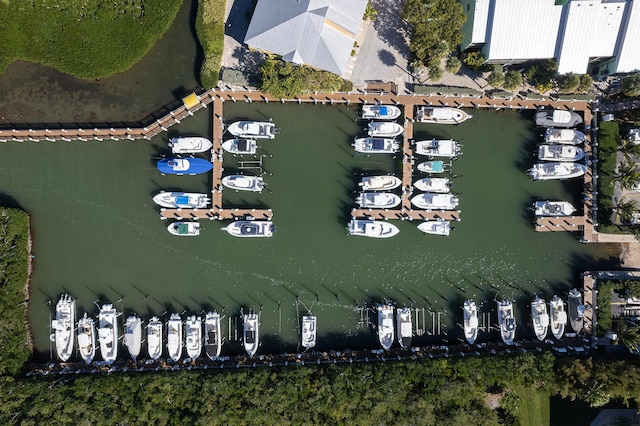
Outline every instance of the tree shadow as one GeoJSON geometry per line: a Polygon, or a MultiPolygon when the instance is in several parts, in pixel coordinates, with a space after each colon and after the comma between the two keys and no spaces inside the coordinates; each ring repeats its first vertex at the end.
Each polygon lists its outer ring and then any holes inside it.
{"type": "Polygon", "coordinates": [[[396,61],[394,55],[389,51],[385,49],[382,49],[378,51],[378,56],[380,60],[383,64],[388,66],[392,66],[396,64],[396,61]]]}
{"type": "Polygon", "coordinates": [[[389,0],[372,0],[372,6],[378,13],[373,25],[380,39],[396,50],[406,59],[410,59],[410,55],[409,46],[407,41],[411,29],[408,23],[401,18],[402,11],[405,1],[389,0]]]}
{"type": "Polygon", "coordinates": [[[239,43],[243,44],[253,14],[258,0],[234,0],[225,25],[225,35],[231,37],[239,43]]]}

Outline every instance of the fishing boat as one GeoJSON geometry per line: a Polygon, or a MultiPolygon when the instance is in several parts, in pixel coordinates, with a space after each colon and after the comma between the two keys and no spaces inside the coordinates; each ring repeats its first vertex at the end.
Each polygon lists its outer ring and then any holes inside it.
{"type": "Polygon", "coordinates": [[[369,176],[367,177],[363,177],[358,185],[365,191],[378,191],[389,190],[394,189],[400,186],[403,182],[398,177],[392,176],[369,176]]]}
{"type": "Polygon", "coordinates": [[[154,316],[150,320],[147,326],[147,347],[149,355],[151,359],[156,360],[162,355],[163,335],[163,326],[161,322],[158,317],[154,316]]]}
{"type": "Polygon", "coordinates": [[[391,193],[364,192],[360,193],[356,199],[356,203],[362,208],[392,208],[397,206],[400,204],[401,200],[399,196],[395,194],[391,193]]]}
{"type": "Polygon", "coordinates": [[[183,336],[182,322],[179,313],[172,313],[167,324],[167,347],[169,356],[174,362],[178,362],[182,356],[183,336]]]}
{"type": "Polygon", "coordinates": [[[388,105],[362,105],[362,118],[365,119],[393,120],[399,117],[401,113],[401,109],[396,106],[388,105]]]}
{"type": "Polygon", "coordinates": [[[202,137],[175,137],[170,139],[169,146],[174,154],[200,153],[212,149],[212,143],[209,139],[202,137]]]}
{"type": "Polygon", "coordinates": [[[585,307],[582,301],[582,295],[579,290],[575,289],[570,289],[568,296],[568,305],[569,321],[571,326],[575,333],[580,333],[583,327],[584,323],[584,319],[585,307]]]}
{"type": "Polygon", "coordinates": [[[213,360],[220,356],[222,347],[221,321],[220,314],[214,311],[211,311],[206,314],[204,327],[205,329],[204,335],[205,345],[205,352],[208,357],[213,360]]]}
{"type": "Polygon", "coordinates": [[[534,333],[538,339],[543,342],[546,337],[548,329],[549,323],[549,316],[547,311],[547,307],[545,301],[536,296],[531,304],[531,308],[532,322],[534,333]]]}
{"type": "Polygon", "coordinates": [[[413,183],[413,186],[420,191],[436,193],[446,193],[450,192],[450,187],[451,183],[448,178],[423,178],[413,183]]]}
{"type": "Polygon", "coordinates": [[[408,307],[404,307],[397,309],[396,314],[397,340],[401,347],[405,349],[411,346],[412,339],[413,333],[411,311],[408,307]]]}
{"type": "Polygon", "coordinates": [[[449,107],[442,107],[424,106],[418,108],[416,118],[417,121],[424,123],[447,124],[459,124],[473,117],[469,114],[460,109],[449,107]]]}
{"type": "Polygon", "coordinates": [[[469,344],[473,344],[477,338],[478,330],[478,322],[477,307],[474,301],[470,300],[466,300],[463,305],[463,326],[465,338],[469,344]]]}
{"type": "Polygon", "coordinates": [[[153,196],[153,201],[160,206],[168,208],[205,208],[210,204],[210,199],[207,194],[201,193],[175,192],[167,192],[163,191],[153,196]]]}
{"type": "Polygon", "coordinates": [[[559,144],[578,145],[584,142],[586,138],[585,134],[577,130],[573,129],[547,128],[545,132],[545,142],[550,143],[559,144]]]}
{"type": "Polygon", "coordinates": [[[445,165],[443,161],[439,160],[435,160],[431,161],[428,161],[417,164],[417,170],[426,173],[441,173],[445,171],[445,165]]]}
{"type": "Polygon", "coordinates": [[[396,226],[390,223],[386,222],[372,220],[352,219],[347,228],[350,235],[362,236],[374,238],[389,238],[398,234],[399,230],[396,226]]]}
{"type": "Polygon", "coordinates": [[[79,320],[77,329],[78,347],[82,359],[87,363],[91,363],[95,356],[95,349],[96,341],[94,321],[93,318],[87,316],[85,311],[84,317],[79,320]]]}
{"type": "Polygon", "coordinates": [[[158,161],[157,166],[158,170],[163,174],[186,175],[195,175],[209,172],[213,168],[213,164],[211,162],[201,158],[166,158],[158,161]]]}
{"type": "Polygon", "coordinates": [[[303,348],[308,349],[313,348],[316,344],[317,331],[316,328],[317,321],[317,317],[312,315],[307,315],[302,317],[301,337],[301,341],[303,348]]]}
{"type": "Polygon", "coordinates": [[[202,319],[193,315],[188,317],[185,323],[186,349],[188,357],[192,360],[196,360],[200,356],[202,349],[202,319]]]}
{"type": "Polygon", "coordinates": [[[551,331],[553,335],[556,339],[561,339],[563,336],[565,328],[567,321],[567,316],[564,303],[556,294],[552,299],[549,304],[550,313],[550,317],[551,331]]]}
{"type": "Polygon", "coordinates": [[[449,236],[451,229],[450,221],[432,220],[430,221],[425,221],[421,223],[417,226],[418,229],[426,234],[440,235],[445,236],[449,236]]]}
{"type": "Polygon", "coordinates": [[[459,156],[461,153],[461,145],[456,141],[449,139],[430,139],[432,140],[415,141],[415,153],[419,155],[451,158],[459,156]]]}
{"type": "Polygon", "coordinates": [[[111,364],[116,360],[118,353],[118,338],[117,313],[111,304],[103,304],[98,317],[98,335],[100,343],[100,352],[103,359],[107,364],[111,364]]]}
{"type": "Polygon", "coordinates": [[[569,162],[578,161],[584,158],[585,154],[584,150],[578,147],[570,145],[554,144],[543,144],[539,146],[538,153],[538,159],[541,161],[546,161],[569,162]]]}
{"type": "Polygon", "coordinates": [[[198,222],[184,221],[176,221],[169,224],[167,228],[169,232],[173,235],[180,236],[198,236],[200,232],[200,225],[198,222]]]}
{"type": "Polygon", "coordinates": [[[422,193],[411,198],[411,203],[418,208],[424,210],[454,210],[458,206],[459,202],[458,197],[451,194],[422,193]]]}
{"type": "Polygon", "coordinates": [[[369,123],[368,128],[368,133],[370,137],[391,138],[399,135],[404,132],[404,127],[398,123],[392,122],[380,122],[374,121],[369,123]]]}
{"type": "Polygon", "coordinates": [[[222,178],[222,183],[225,187],[239,191],[243,191],[260,192],[264,189],[265,185],[264,181],[262,177],[255,176],[241,175],[230,175],[222,178]]]}
{"type": "Polygon", "coordinates": [[[394,315],[394,309],[392,304],[380,304],[377,306],[378,318],[378,335],[381,346],[385,350],[389,350],[393,344],[394,336],[394,323],[393,319],[394,315]]]}
{"type": "Polygon", "coordinates": [[[244,347],[250,358],[256,353],[259,346],[259,318],[258,314],[252,313],[244,314],[243,319],[243,339],[244,347]]]}
{"type": "Polygon", "coordinates": [[[60,298],[56,305],[56,311],[55,318],[51,323],[52,331],[51,340],[55,342],[56,350],[59,359],[64,362],[68,361],[74,350],[75,335],[74,331],[75,321],[75,300],[65,293],[60,298]]]}
{"type": "Polygon", "coordinates": [[[563,216],[569,216],[573,214],[576,210],[571,203],[562,201],[553,201],[546,200],[542,201],[536,201],[534,204],[534,216],[550,216],[554,217],[563,216]]]}
{"type": "Polygon", "coordinates": [[[502,339],[506,345],[511,345],[514,343],[516,328],[516,321],[514,316],[513,305],[511,301],[507,300],[497,301],[498,321],[502,339]]]}
{"type": "Polygon", "coordinates": [[[569,128],[575,127],[584,121],[576,112],[566,110],[550,109],[543,109],[536,112],[535,117],[536,125],[546,127],[569,128]]]}
{"type": "Polygon", "coordinates": [[[535,180],[542,180],[565,179],[573,178],[581,176],[586,172],[587,166],[581,164],[569,162],[550,162],[546,163],[536,163],[527,173],[535,180]]]}
{"type": "Polygon", "coordinates": [[[228,226],[221,228],[221,230],[225,230],[231,235],[235,237],[271,237],[275,231],[275,227],[271,221],[240,220],[240,221],[231,222],[228,226]]]}
{"type": "Polygon", "coordinates": [[[255,154],[257,150],[257,142],[253,139],[248,139],[236,138],[227,140],[222,143],[222,148],[226,151],[230,153],[240,155],[251,154],[255,154]]]}
{"type": "Polygon", "coordinates": [[[385,138],[372,138],[355,138],[353,146],[355,151],[368,154],[381,153],[395,153],[399,151],[401,145],[395,139],[385,138]]]}
{"type": "Polygon", "coordinates": [[[140,353],[142,337],[142,322],[140,318],[135,315],[127,317],[125,324],[124,339],[124,344],[133,360],[136,361],[136,360],[140,353]]]}
{"type": "Polygon", "coordinates": [[[231,124],[228,129],[231,134],[240,138],[274,139],[278,131],[274,123],[270,122],[248,121],[239,121],[231,124]]]}

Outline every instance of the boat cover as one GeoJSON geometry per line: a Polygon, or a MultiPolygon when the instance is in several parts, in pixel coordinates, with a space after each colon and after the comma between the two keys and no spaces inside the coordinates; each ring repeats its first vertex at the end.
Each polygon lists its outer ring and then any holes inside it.
{"type": "Polygon", "coordinates": [[[435,172],[441,172],[443,171],[443,167],[444,165],[442,161],[435,161],[431,163],[431,169],[435,172]]]}
{"type": "Polygon", "coordinates": [[[240,230],[242,235],[257,235],[258,233],[259,228],[257,225],[253,224],[242,224],[240,230]]]}
{"type": "Polygon", "coordinates": [[[429,116],[434,119],[437,120],[450,120],[454,118],[453,110],[452,110],[448,108],[433,108],[430,113],[429,116]]]}
{"type": "Polygon", "coordinates": [[[388,114],[388,108],[386,106],[382,106],[380,107],[379,108],[379,114],[383,116],[388,114]]]}
{"type": "Polygon", "coordinates": [[[374,150],[382,150],[385,148],[385,144],[383,139],[373,139],[372,142],[372,146],[374,150]]]}
{"type": "Polygon", "coordinates": [[[569,123],[571,119],[571,114],[569,111],[563,110],[554,110],[553,113],[553,121],[557,123],[569,123]]]}
{"type": "Polygon", "coordinates": [[[245,139],[240,139],[236,141],[237,149],[239,151],[246,151],[248,147],[247,140],[245,139]]]}
{"type": "Polygon", "coordinates": [[[507,331],[511,331],[515,329],[515,319],[513,318],[507,318],[506,321],[506,329],[507,331]]]}
{"type": "Polygon", "coordinates": [[[184,223],[181,223],[176,226],[176,228],[178,233],[181,234],[188,234],[189,232],[189,228],[188,224],[184,223]]]}
{"type": "Polygon", "coordinates": [[[179,205],[185,205],[189,204],[189,197],[187,196],[177,196],[175,199],[175,203],[179,205]]]}

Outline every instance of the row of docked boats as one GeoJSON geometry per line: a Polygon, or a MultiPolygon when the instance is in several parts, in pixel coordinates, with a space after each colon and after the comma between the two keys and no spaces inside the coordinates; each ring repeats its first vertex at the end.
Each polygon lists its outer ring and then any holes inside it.
{"type": "MultiPolygon", "coordinates": [[[[275,231],[275,226],[272,221],[254,220],[238,220],[230,223],[226,226],[219,229],[227,232],[231,236],[242,238],[267,238],[272,236],[275,231]]],[[[171,223],[167,226],[167,230],[173,235],[178,236],[198,236],[200,233],[200,224],[196,221],[176,221],[171,223]]]]}
{"type": "Polygon", "coordinates": [[[413,330],[411,310],[406,307],[395,309],[393,305],[389,303],[382,303],[377,306],[377,331],[380,344],[384,350],[389,350],[396,339],[401,348],[407,348],[411,345],[413,334],[413,330]]]}
{"type": "Polygon", "coordinates": [[[362,106],[361,118],[367,120],[375,120],[369,122],[367,128],[368,137],[358,137],[354,139],[353,147],[356,152],[368,154],[384,154],[395,153],[400,150],[400,143],[394,139],[404,132],[404,127],[398,123],[384,120],[394,120],[401,116],[401,111],[399,107],[392,105],[365,105],[362,106]]]}
{"type": "MultiPolygon", "coordinates": [[[[416,120],[421,123],[444,124],[460,124],[473,117],[461,109],[452,107],[442,106],[418,106],[416,112],[416,120]]],[[[368,105],[366,104],[362,106],[361,118],[371,120],[396,120],[401,114],[400,108],[394,105],[368,105]]]]}

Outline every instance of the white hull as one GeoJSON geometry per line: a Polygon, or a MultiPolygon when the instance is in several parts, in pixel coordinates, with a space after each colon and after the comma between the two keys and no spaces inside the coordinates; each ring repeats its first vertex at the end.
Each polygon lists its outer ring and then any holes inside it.
{"type": "Polygon", "coordinates": [[[362,110],[362,119],[369,119],[393,120],[399,117],[401,113],[401,109],[396,106],[388,105],[363,105],[362,110]]]}
{"type": "Polygon", "coordinates": [[[170,140],[169,144],[174,154],[193,153],[198,153],[206,151],[212,149],[212,142],[206,138],[202,137],[175,137],[170,140]]]}
{"type": "Polygon", "coordinates": [[[533,168],[529,170],[528,174],[535,180],[550,180],[574,178],[581,176],[586,172],[587,168],[586,165],[568,162],[550,162],[546,163],[541,163],[535,164],[533,168]]]}
{"type": "Polygon", "coordinates": [[[564,129],[548,128],[545,132],[545,142],[550,143],[556,144],[579,145],[585,141],[585,134],[577,130],[571,129],[564,129]]]}
{"type": "Polygon", "coordinates": [[[395,225],[385,222],[370,220],[363,220],[353,219],[348,226],[348,230],[351,235],[361,236],[375,238],[389,238],[398,234],[399,230],[395,225]]]}
{"type": "Polygon", "coordinates": [[[451,184],[448,178],[424,178],[417,181],[413,184],[415,188],[421,191],[427,192],[438,193],[449,193],[451,184]]]}
{"type": "Polygon", "coordinates": [[[403,182],[398,177],[392,176],[371,176],[369,177],[363,177],[359,185],[365,191],[378,191],[391,190],[396,188],[400,186],[403,182]]]}
{"type": "Polygon", "coordinates": [[[239,121],[231,124],[228,129],[231,134],[240,138],[252,138],[273,139],[277,133],[277,130],[274,123],[268,122],[244,121],[239,121]]]}
{"type": "Polygon", "coordinates": [[[226,231],[231,235],[235,237],[245,238],[258,237],[272,237],[275,230],[275,228],[272,221],[256,221],[253,220],[249,221],[236,221],[231,223],[227,226],[220,229],[226,231]]]}
{"type": "Polygon", "coordinates": [[[393,344],[394,336],[394,323],[393,319],[394,309],[392,305],[388,304],[381,304],[377,306],[378,318],[378,335],[381,346],[385,350],[389,350],[393,344]]]}
{"type": "Polygon", "coordinates": [[[396,310],[396,314],[397,340],[401,347],[405,349],[410,347],[412,339],[413,333],[411,311],[409,308],[404,307],[396,310]]]}
{"type": "Polygon", "coordinates": [[[124,344],[133,360],[136,360],[140,353],[142,337],[142,322],[140,318],[136,316],[131,316],[126,319],[125,326],[124,340],[124,344]]]}
{"type": "Polygon", "coordinates": [[[580,333],[584,325],[584,312],[585,308],[582,301],[582,295],[579,290],[575,289],[571,289],[568,296],[568,307],[569,321],[571,326],[575,333],[580,333]]]}
{"type": "Polygon", "coordinates": [[[549,304],[550,312],[550,319],[551,331],[553,335],[556,339],[562,339],[567,321],[567,315],[564,303],[558,296],[554,296],[549,304]]]}
{"type": "Polygon", "coordinates": [[[75,301],[67,294],[61,296],[56,306],[56,316],[52,323],[53,340],[55,341],[56,351],[59,359],[64,362],[68,361],[74,350],[75,335],[74,331],[75,323],[75,301]]]}
{"type": "Polygon", "coordinates": [[[436,220],[432,221],[427,221],[420,223],[417,227],[419,230],[427,234],[439,235],[444,236],[449,236],[451,228],[449,221],[441,221],[436,220]]]}
{"type": "Polygon", "coordinates": [[[424,123],[441,124],[459,124],[473,117],[460,109],[449,107],[428,107],[419,107],[416,116],[417,121],[424,123]]]}
{"type": "Polygon", "coordinates": [[[153,197],[153,201],[160,206],[168,208],[206,208],[209,204],[210,200],[206,194],[199,193],[177,192],[166,192],[162,191],[153,197]]]}
{"type": "Polygon", "coordinates": [[[543,109],[535,113],[535,121],[538,126],[550,127],[567,128],[575,127],[583,121],[581,117],[576,113],[572,111],[552,109],[543,109]]]}
{"type": "Polygon", "coordinates": [[[445,167],[444,162],[440,160],[430,161],[423,162],[417,165],[417,170],[426,173],[441,173],[445,171],[445,167]]]}
{"type": "Polygon", "coordinates": [[[188,357],[192,360],[196,360],[200,356],[202,349],[202,322],[200,317],[192,316],[187,319],[185,323],[186,350],[188,357]]]}
{"type": "Polygon", "coordinates": [[[172,313],[167,325],[167,343],[168,355],[173,361],[178,362],[182,356],[183,334],[182,322],[178,313],[172,313]]]}
{"type": "Polygon", "coordinates": [[[536,297],[531,305],[531,309],[532,321],[534,333],[538,339],[538,340],[543,341],[546,337],[548,331],[549,321],[549,316],[547,312],[546,302],[538,297],[536,297]]]}
{"type": "Polygon", "coordinates": [[[173,235],[180,236],[198,236],[200,233],[200,224],[196,222],[181,221],[171,223],[167,226],[167,230],[173,235]]]}
{"type": "Polygon", "coordinates": [[[388,138],[392,138],[400,135],[404,132],[404,128],[400,124],[392,122],[370,122],[368,126],[368,133],[370,137],[388,138]]]}
{"type": "Polygon", "coordinates": [[[539,146],[538,155],[538,160],[543,161],[570,162],[579,161],[585,157],[585,152],[580,148],[572,145],[552,144],[543,144],[539,146]]]}
{"type": "Polygon", "coordinates": [[[508,345],[512,345],[514,342],[516,330],[516,320],[515,320],[512,302],[505,300],[497,302],[498,314],[498,321],[503,342],[508,345]]]}
{"type": "Polygon", "coordinates": [[[156,316],[152,317],[147,326],[147,347],[150,359],[156,360],[162,355],[163,335],[163,327],[162,323],[156,316]]]}
{"type": "Polygon", "coordinates": [[[461,147],[458,142],[450,139],[433,139],[431,140],[415,141],[415,153],[419,155],[435,157],[440,157],[451,158],[459,156],[461,153],[461,147]]]}
{"type": "Polygon", "coordinates": [[[208,312],[205,318],[205,331],[204,335],[205,343],[205,351],[208,357],[213,360],[220,356],[222,347],[222,339],[220,315],[216,312],[208,312]]]}
{"type": "Polygon", "coordinates": [[[545,201],[536,201],[534,204],[534,216],[550,216],[554,217],[563,216],[569,216],[573,214],[576,210],[569,202],[557,201],[545,201]]]}
{"type": "Polygon", "coordinates": [[[478,323],[477,308],[476,303],[470,300],[464,301],[463,310],[463,326],[465,338],[469,344],[473,344],[477,338],[478,330],[478,323]]]}
{"type": "Polygon", "coordinates": [[[366,192],[362,193],[357,197],[356,202],[361,208],[393,208],[399,205],[401,201],[400,197],[398,195],[391,193],[386,193],[366,192]]]}
{"type": "Polygon", "coordinates": [[[110,303],[102,306],[98,319],[98,335],[100,343],[100,350],[102,358],[107,364],[111,364],[117,359],[118,351],[118,338],[117,313],[110,303]]]}
{"type": "Polygon", "coordinates": [[[400,144],[393,139],[385,138],[355,138],[353,146],[356,151],[362,153],[370,154],[379,153],[394,153],[398,152],[400,148],[400,144]]]}
{"type": "Polygon", "coordinates": [[[301,340],[302,346],[306,349],[313,348],[316,344],[316,338],[317,332],[316,328],[317,320],[316,316],[302,316],[302,327],[301,340]]]}
{"type": "Polygon", "coordinates": [[[259,319],[258,314],[252,313],[250,314],[244,314],[243,321],[243,339],[244,347],[249,357],[253,357],[257,351],[259,344],[259,319]]]}
{"type": "Polygon", "coordinates": [[[454,210],[458,205],[459,201],[456,196],[449,194],[442,194],[422,193],[411,198],[411,203],[419,209],[428,210],[454,210]]]}
{"type": "Polygon", "coordinates": [[[96,343],[95,329],[94,320],[85,313],[83,318],[78,321],[78,327],[77,331],[78,337],[78,349],[83,360],[87,363],[91,363],[95,357],[96,343]]]}
{"type": "Polygon", "coordinates": [[[222,148],[226,151],[233,154],[243,155],[247,154],[251,155],[256,153],[257,149],[257,142],[253,139],[240,139],[236,138],[227,140],[222,143],[222,148]]]}
{"type": "Polygon", "coordinates": [[[261,192],[265,186],[264,181],[262,177],[241,175],[230,175],[222,178],[222,183],[225,187],[239,191],[261,192]]]}

